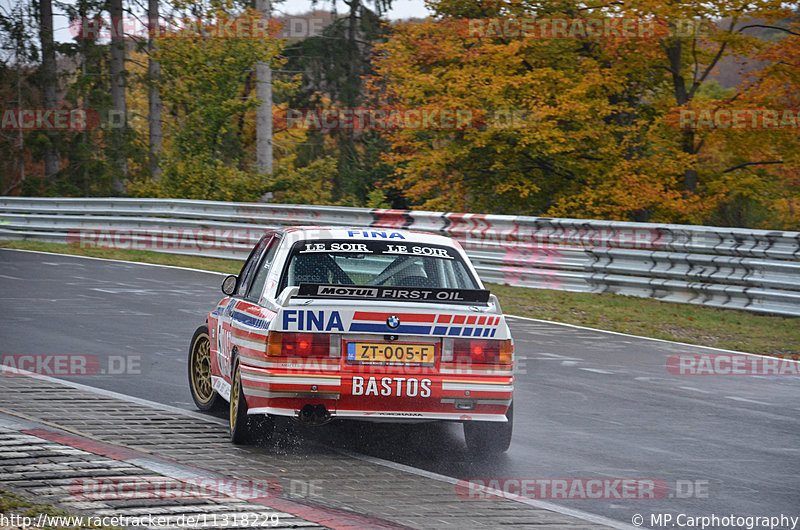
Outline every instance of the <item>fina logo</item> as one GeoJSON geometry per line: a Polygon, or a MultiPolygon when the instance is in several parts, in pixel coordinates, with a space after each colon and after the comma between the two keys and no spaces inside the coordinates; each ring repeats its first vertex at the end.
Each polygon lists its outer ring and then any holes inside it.
{"type": "Polygon", "coordinates": [[[392,329],[396,329],[400,324],[400,318],[395,315],[391,315],[393,316],[388,317],[386,321],[387,326],[392,329]]]}

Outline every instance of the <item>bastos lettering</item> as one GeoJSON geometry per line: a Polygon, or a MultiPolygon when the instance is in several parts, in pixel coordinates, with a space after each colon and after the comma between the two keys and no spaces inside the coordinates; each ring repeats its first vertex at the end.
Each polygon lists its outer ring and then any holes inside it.
{"type": "Polygon", "coordinates": [[[353,396],[414,397],[420,397],[425,398],[430,397],[432,380],[428,379],[421,379],[401,377],[381,377],[383,378],[371,377],[367,378],[358,376],[353,376],[352,382],[351,392],[353,396]]]}

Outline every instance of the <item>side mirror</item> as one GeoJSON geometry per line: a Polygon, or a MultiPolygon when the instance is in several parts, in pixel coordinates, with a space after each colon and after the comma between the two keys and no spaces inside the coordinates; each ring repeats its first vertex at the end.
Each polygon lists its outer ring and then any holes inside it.
{"type": "Polygon", "coordinates": [[[222,284],[221,289],[223,293],[229,296],[234,294],[236,287],[237,281],[238,279],[236,275],[229,275],[223,280],[222,284]]]}

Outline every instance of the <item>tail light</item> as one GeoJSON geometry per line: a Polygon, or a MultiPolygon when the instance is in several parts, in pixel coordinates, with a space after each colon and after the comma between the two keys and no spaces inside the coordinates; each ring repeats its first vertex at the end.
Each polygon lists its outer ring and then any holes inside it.
{"type": "Polygon", "coordinates": [[[457,339],[453,340],[453,362],[460,364],[488,364],[511,365],[513,354],[513,340],[457,339]]]}
{"type": "Polygon", "coordinates": [[[289,357],[327,357],[331,356],[330,335],[326,334],[302,333],[292,333],[270,332],[268,337],[267,348],[267,356],[274,357],[280,356],[289,357]]]}

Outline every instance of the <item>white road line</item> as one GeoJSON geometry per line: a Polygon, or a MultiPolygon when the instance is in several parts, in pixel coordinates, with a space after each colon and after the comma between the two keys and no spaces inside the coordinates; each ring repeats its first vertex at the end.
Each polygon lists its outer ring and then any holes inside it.
{"type": "Polygon", "coordinates": [[[647,383],[655,381],[660,382],[670,382],[670,380],[662,377],[652,376],[639,376],[634,378],[634,380],[647,383]]]}
{"type": "Polygon", "coordinates": [[[581,358],[570,357],[566,356],[557,354],[542,352],[536,352],[532,355],[540,355],[555,360],[563,360],[580,361],[584,360],[581,358]]]}
{"type": "Polygon", "coordinates": [[[613,373],[615,372],[598,369],[590,368],[579,368],[579,370],[596,373],[609,375],[611,374],[615,374],[613,373]]]}
{"type": "Polygon", "coordinates": [[[679,388],[686,390],[693,391],[706,394],[710,394],[712,392],[704,390],[692,387],[684,386],[680,386],[679,388]]]}

